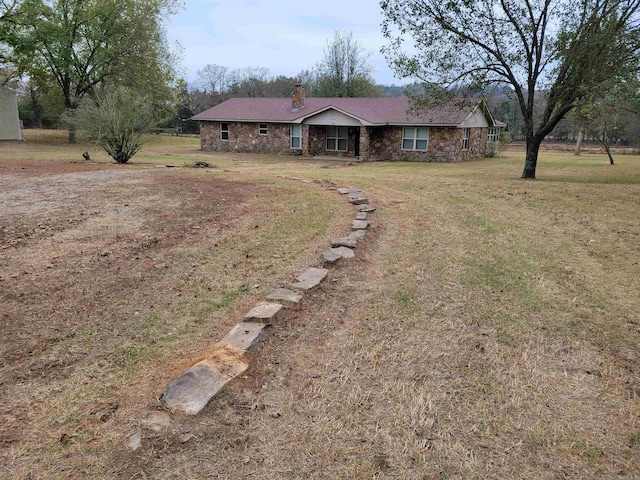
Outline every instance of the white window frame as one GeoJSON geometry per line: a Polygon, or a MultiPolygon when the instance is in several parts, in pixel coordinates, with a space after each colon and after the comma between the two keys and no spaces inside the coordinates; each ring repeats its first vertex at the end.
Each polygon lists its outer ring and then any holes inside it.
{"type": "Polygon", "coordinates": [[[469,148],[470,130],[472,129],[468,128],[463,128],[461,143],[461,150],[466,152],[469,148]]]}
{"type": "Polygon", "coordinates": [[[268,124],[266,123],[259,123],[258,128],[258,134],[264,136],[268,134],[268,124]]]}
{"type": "Polygon", "coordinates": [[[331,126],[326,128],[326,151],[333,151],[348,152],[348,127],[340,126],[331,126]],[[329,140],[333,140],[335,143],[335,148],[329,148],[329,140]],[[330,135],[330,129],[335,129],[335,135],[330,135]],[[340,143],[341,139],[344,143],[344,148],[340,148],[340,143]],[[345,134],[341,136],[341,130],[345,134]]]}
{"type": "Polygon", "coordinates": [[[500,134],[500,127],[489,127],[488,129],[487,142],[487,146],[491,145],[492,142],[497,143],[499,142],[500,134]]]}
{"type": "Polygon", "coordinates": [[[402,150],[413,151],[427,151],[429,143],[429,127],[404,127],[403,130],[401,145],[402,150]],[[422,130],[426,131],[426,135],[418,137],[418,134],[422,130]],[[420,146],[417,142],[425,142],[424,148],[417,148],[420,146]],[[412,142],[410,146],[405,145],[408,141],[412,142]],[[407,134],[411,132],[410,136],[407,134]]]}
{"type": "Polygon", "coordinates": [[[229,139],[229,123],[227,122],[220,122],[220,139],[226,141],[230,140],[229,139]],[[226,139],[225,137],[226,134],[226,139]]]}
{"type": "Polygon", "coordinates": [[[302,125],[300,124],[292,124],[290,130],[290,147],[291,149],[300,150],[302,149],[302,125]],[[299,146],[294,146],[294,139],[298,139],[298,142],[299,146]],[[294,128],[298,130],[297,134],[294,134],[294,128]]]}

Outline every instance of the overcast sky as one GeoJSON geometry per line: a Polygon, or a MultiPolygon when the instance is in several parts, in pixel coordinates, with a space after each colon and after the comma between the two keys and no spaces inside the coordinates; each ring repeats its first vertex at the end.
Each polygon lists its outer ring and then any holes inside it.
{"type": "Polygon", "coordinates": [[[335,30],[353,32],[354,36],[371,55],[368,62],[373,66],[375,82],[383,84],[406,83],[395,78],[379,49],[386,43],[381,32],[382,15],[378,0],[324,0],[318,1],[296,0],[186,0],[186,8],[177,15],[171,18],[168,24],[168,34],[170,42],[179,42],[183,49],[183,72],[190,83],[196,80],[196,71],[208,64],[219,64],[230,68],[255,67],[267,67],[272,75],[294,76],[304,69],[311,69],[321,60],[327,40],[332,38],[335,30]]]}

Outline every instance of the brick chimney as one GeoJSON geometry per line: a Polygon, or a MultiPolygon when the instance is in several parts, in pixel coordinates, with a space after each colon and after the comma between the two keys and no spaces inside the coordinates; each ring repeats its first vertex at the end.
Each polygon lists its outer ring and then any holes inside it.
{"type": "Polygon", "coordinates": [[[304,107],[305,99],[305,91],[301,83],[296,83],[292,92],[292,111],[298,111],[304,107]]]}

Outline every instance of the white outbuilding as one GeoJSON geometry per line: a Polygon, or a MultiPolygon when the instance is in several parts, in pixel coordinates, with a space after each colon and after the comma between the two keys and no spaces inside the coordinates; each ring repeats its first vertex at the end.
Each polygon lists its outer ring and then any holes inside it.
{"type": "Polygon", "coordinates": [[[17,94],[13,90],[0,86],[0,140],[23,140],[22,135],[18,111],[17,98],[17,94]]]}

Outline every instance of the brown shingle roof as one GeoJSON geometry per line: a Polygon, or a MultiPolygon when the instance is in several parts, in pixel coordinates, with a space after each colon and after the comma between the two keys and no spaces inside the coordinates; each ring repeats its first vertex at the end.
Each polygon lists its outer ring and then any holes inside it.
{"type": "Polygon", "coordinates": [[[475,105],[461,108],[453,105],[447,105],[423,111],[419,116],[409,113],[409,101],[407,97],[402,97],[358,98],[305,98],[305,107],[297,111],[292,111],[290,98],[233,98],[194,116],[193,120],[301,123],[304,119],[331,108],[335,109],[356,118],[366,125],[413,125],[458,126],[474,111],[475,105]]]}

